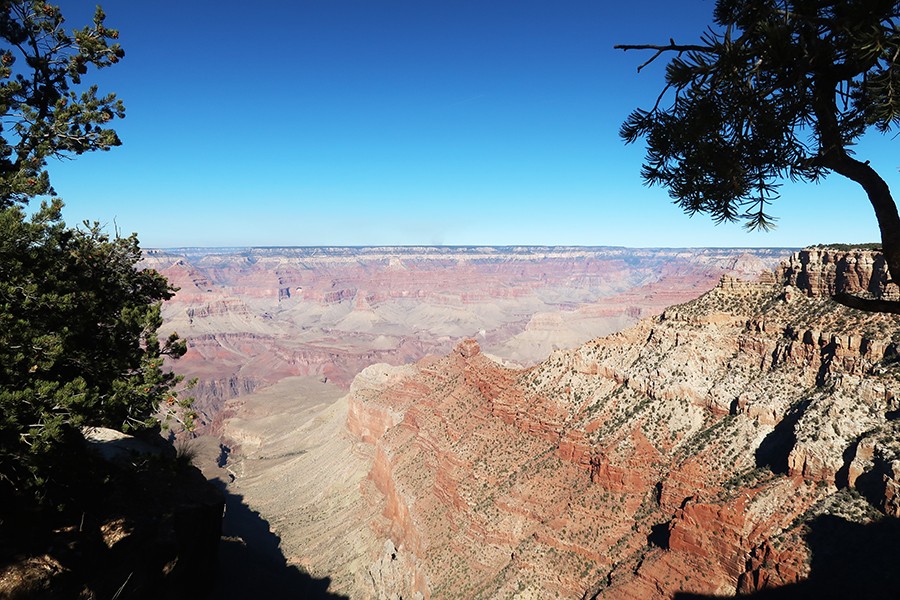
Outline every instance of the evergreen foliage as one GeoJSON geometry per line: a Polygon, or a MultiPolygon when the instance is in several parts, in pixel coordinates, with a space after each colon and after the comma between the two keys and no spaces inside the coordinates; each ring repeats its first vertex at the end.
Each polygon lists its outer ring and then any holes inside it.
{"type": "Polygon", "coordinates": [[[105,426],[128,432],[147,428],[157,423],[153,416],[162,401],[174,400],[172,389],[179,379],[172,373],[161,370],[164,355],[178,357],[186,350],[183,342],[173,335],[160,344],[156,332],[162,323],[159,302],[172,296],[172,291],[164,277],[153,271],[134,268],[142,256],[136,236],[110,238],[95,224],[84,229],[67,228],[60,218],[61,202],[46,203],[29,220],[21,208],[13,207],[0,212],[0,476],[18,486],[45,485],[49,467],[67,443],[79,441],[81,426],[105,426]]]}
{"type": "Polygon", "coordinates": [[[648,148],[641,174],[646,184],[663,186],[687,214],[706,213],[716,222],[743,221],[748,229],[770,229],[776,221],[769,211],[783,179],[816,182],[833,171],[861,185],[871,203],[879,223],[885,256],[894,280],[900,281],[900,218],[888,186],[868,162],[853,158],[852,145],[870,128],[887,133],[900,124],[900,2],[886,0],[716,0],[713,26],[702,37],[699,44],[619,45],[624,50],[652,50],[652,56],[638,70],[667,52],[675,55],[666,68],[664,89],[651,109],[635,109],[622,126],[619,134],[627,144],[645,138],[648,148]]]}
{"type": "Polygon", "coordinates": [[[81,81],[90,66],[101,69],[116,63],[125,55],[120,45],[111,41],[118,38],[118,31],[104,26],[105,14],[98,6],[92,24],[70,32],[64,28],[65,21],[58,7],[39,0],[0,0],[0,114],[3,118],[0,133],[0,209],[16,203],[25,204],[31,197],[54,193],[45,167],[47,157],[59,158],[96,150],[106,150],[121,144],[118,135],[106,125],[115,118],[124,118],[124,105],[114,94],[99,95],[97,86],[84,86],[81,81]]]}
{"type": "Polygon", "coordinates": [[[185,406],[174,390],[181,378],[162,368],[165,356],[177,358],[185,352],[185,344],[174,334],[161,342],[156,333],[161,324],[160,304],[176,291],[156,271],[135,268],[142,254],[136,236],[107,235],[97,223],[68,228],[61,218],[62,201],[55,197],[46,169],[46,159],[108,149],[120,143],[115,131],[106,126],[113,118],[125,116],[123,105],[111,94],[99,97],[96,86],[81,86],[89,65],[105,68],[123,57],[116,31],[105,27],[103,11],[98,7],[92,26],[67,33],[60,8],[35,0],[0,0],[0,267],[0,506],[37,498],[58,507],[74,496],[73,485],[86,470],[78,466],[84,450],[82,427],[99,425],[133,433],[153,427],[161,403],[173,414],[185,406]],[[29,217],[23,206],[36,196],[51,196],[29,217]]]}

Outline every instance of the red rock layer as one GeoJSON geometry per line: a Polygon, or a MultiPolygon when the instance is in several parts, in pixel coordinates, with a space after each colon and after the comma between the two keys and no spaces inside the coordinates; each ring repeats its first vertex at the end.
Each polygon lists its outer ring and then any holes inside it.
{"type": "Polygon", "coordinates": [[[622,332],[569,351],[555,352],[539,366],[524,370],[505,369],[484,356],[473,341],[462,342],[448,357],[426,359],[375,386],[358,385],[350,396],[349,429],[377,451],[370,477],[373,500],[384,508],[375,529],[414,558],[416,590],[431,598],[528,596],[539,597],[669,598],[677,591],[723,594],[750,592],[800,581],[809,574],[809,551],[803,540],[804,526],[822,513],[871,521],[873,505],[885,514],[897,514],[900,455],[893,418],[900,386],[893,360],[898,348],[889,335],[900,327],[898,317],[857,313],[818,296],[794,298],[772,283],[745,285],[727,279],[711,293],[622,332]],[[869,500],[850,492],[857,487],[869,500]]]}
{"type": "Polygon", "coordinates": [[[896,283],[889,283],[889,276],[886,263],[881,253],[865,250],[839,250],[823,248],[821,249],[806,249],[795,253],[779,268],[785,284],[795,286],[811,296],[830,296],[839,291],[855,294],[860,292],[872,294],[879,297],[890,297],[894,298],[898,296],[896,283]]]}

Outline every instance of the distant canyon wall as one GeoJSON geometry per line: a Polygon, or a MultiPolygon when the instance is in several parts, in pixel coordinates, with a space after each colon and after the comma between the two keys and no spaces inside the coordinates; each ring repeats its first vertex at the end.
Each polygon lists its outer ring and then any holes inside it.
{"type": "Polygon", "coordinates": [[[673,303],[684,301],[714,286],[723,272],[752,276],[777,264],[785,249],[656,249],[507,247],[380,247],[376,248],[287,248],[147,250],[142,264],[160,271],[180,290],[163,308],[166,332],[176,331],[188,341],[188,353],[172,367],[199,383],[192,393],[204,429],[214,433],[221,429],[224,401],[294,376],[312,375],[346,388],[355,375],[369,365],[381,362],[402,364],[449,351],[461,338],[474,337],[491,354],[522,364],[533,364],[558,347],[573,347],[593,337],[618,330],[673,303]]]}

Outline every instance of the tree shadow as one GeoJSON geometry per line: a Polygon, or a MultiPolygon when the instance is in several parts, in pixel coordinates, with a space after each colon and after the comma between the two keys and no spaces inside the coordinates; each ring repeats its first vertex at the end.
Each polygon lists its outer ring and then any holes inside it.
{"type": "MultiPolygon", "coordinates": [[[[833,515],[822,515],[811,521],[805,538],[811,552],[810,576],[807,580],[797,583],[742,596],[759,600],[782,599],[873,599],[896,598],[900,589],[900,571],[897,567],[900,562],[900,519],[885,517],[878,521],[867,524],[854,523],[833,515]]],[[[707,599],[719,596],[682,593],[675,593],[674,600],[707,599]]]]}
{"type": "Polygon", "coordinates": [[[221,484],[226,497],[226,505],[222,541],[219,548],[219,572],[210,598],[216,600],[244,600],[248,598],[265,598],[275,600],[347,600],[347,597],[329,592],[330,578],[315,578],[293,565],[288,564],[279,546],[280,538],[270,531],[268,522],[244,502],[242,496],[231,493],[221,484]]]}

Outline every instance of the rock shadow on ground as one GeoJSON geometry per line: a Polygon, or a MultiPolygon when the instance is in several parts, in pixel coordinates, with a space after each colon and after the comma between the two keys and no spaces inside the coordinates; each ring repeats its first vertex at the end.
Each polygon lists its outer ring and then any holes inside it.
{"type": "Polygon", "coordinates": [[[348,600],[347,597],[329,592],[330,578],[316,578],[294,566],[288,564],[279,546],[280,538],[270,531],[268,522],[244,502],[242,496],[231,493],[223,486],[226,497],[226,511],[224,520],[222,541],[219,548],[219,575],[210,598],[214,600],[245,600],[251,598],[264,598],[274,600],[348,600]]]}

